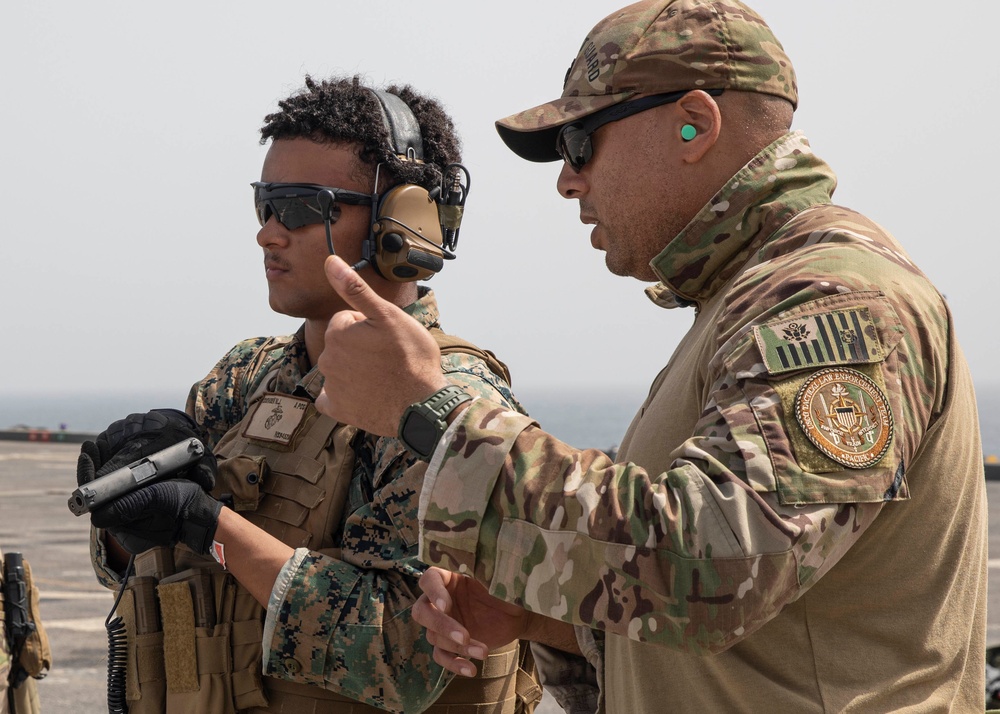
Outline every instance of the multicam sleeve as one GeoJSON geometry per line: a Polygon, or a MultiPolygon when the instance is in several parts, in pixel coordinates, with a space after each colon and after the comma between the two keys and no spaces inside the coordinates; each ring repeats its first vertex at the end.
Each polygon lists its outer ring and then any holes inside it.
{"type": "MultiPolygon", "coordinates": [[[[418,461],[395,439],[378,439],[373,475],[374,496],[345,519],[340,554],[300,552],[286,565],[288,580],[272,592],[272,603],[276,600],[274,633],[265,646],[265,674],[321,687],[392,712],[420,712],[435,700],[453,676],[433,661],[433,647],[427,642],[423,628],[411,617],[411,608],[420,594],[417,582],[425,567],[418,559],[417,510],[426,464],[418,461]]],[[[479,396],[488,396],[509,405],[513,400],[508,387],[477,359],[463,353],[444,356],[442,365],[448,380],[479,396]]]]}
{"type": "Polygon", "coordinates": [[[683,444],[670,471],[653,475],[632,464],[614,464],[601,450],[576,451],[535,426],[527,418],[484,400],[476,400],[452,424],[431,460],[421,499],[420,554],[426,563],[475,576],[496,596],[552,618],[700,654],[724,650],[757,629],[799,595],[849,547],[878,514],[880,504],[811,504],[792,508],[779,505],[773,495],[757,493],[734,473],[739,465],[719,460],[733,440],[726,414],[709,410],[696,431],[700,436],[683,444]]]}

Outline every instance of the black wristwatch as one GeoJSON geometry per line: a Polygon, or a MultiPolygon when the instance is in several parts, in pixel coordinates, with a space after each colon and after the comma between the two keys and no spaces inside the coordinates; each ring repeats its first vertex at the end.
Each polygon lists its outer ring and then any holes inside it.
{"type": "Polygon", "coordinates": [[[412,404],[403,413],[399,428],[399,437],[406,447],[424,461],[428,461],[447,427],[447,418],[457,406],[473,398],[456,385],[450,385],[441,389],[424,401],[412,404]]]}

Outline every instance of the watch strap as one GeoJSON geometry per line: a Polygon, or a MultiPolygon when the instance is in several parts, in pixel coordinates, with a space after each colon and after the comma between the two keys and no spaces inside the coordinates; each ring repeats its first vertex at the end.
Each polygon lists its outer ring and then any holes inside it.
{"type": "Polygon", "coordinates": [[[423,460],[428,461],[448,426],[447,418],[459,405],[473,398],[457,385],[448,385],[421,402],[411,404],[403,413],[399,427],[399,437],[406,447],[423,460]]]}

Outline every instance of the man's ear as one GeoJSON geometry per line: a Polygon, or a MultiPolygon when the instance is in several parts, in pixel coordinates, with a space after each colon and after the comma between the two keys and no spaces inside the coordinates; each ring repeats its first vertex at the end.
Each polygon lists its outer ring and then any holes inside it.
{"type": "Polygon", "coordinates": [[[674,129],[678,140],[681,144],[682,160],[688,163],[694,163],[702,159],[718,140],[721,130],[721,113],[714,97],[701,90],[693,90],[676,102],[677,110],[675,114],[676,122],[674,129]]]}

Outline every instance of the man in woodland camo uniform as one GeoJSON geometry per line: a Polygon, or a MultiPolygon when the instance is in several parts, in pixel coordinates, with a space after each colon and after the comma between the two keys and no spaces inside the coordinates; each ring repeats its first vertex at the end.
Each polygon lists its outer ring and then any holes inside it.
{"type": "MultiPolygon", "coordinates": [[[[893,237],[870,219],[830,202],[837,179],[799,131],[789,131],[798,94],[792,64],[762,18],[737,1],[653,0],[628,6],[600,22],[584,41],[558,99],[498,121],[498,133],[513,151],[531,161],[565,161],[556,186],[563,197],[579,200],[580,216],[611,272],[654,283],[645,290],[655,305],[678,312],[693,308],[695,321],[658,377],[624,437],[616,464],[600,451],[572,449],[544,432],[530,418],[485,399],[464,402],[445,414],[420,497],[421,558],[435,566],[420,579],[425,594],[413,612],[428,627],[437,660],[460,674],[474,671],[467,658],[502,639],[520,636],[559,647],[535,650],[543,678],[569,711],[652,712],[798,712],[983,711],[987,544],[983,467],[973,387],[946,302],[893,237]],[[486,592],[503,600],[503,618],[480,615],[498,607],[486,592]]],[[[338,345],[319,362],[328,379],[319,409],[375,433],[394,434],[403,410],[444,386],[430,368],[437,352],[380,300],[332,257],[326,267],[332,283],[357,312],[336,315],[326,335],[338,345]],[[405,344],[409,369],[378,386],[372,376],[399,362],[405,344]],[[361,363],[360,354],[379,354],[379,362],[361,363]]]]}
{"type": "Polygon", "coordinates": [[[432,660],[432,648],[410,613],[423,565],[417,560],[416,500],[425,467],[394,438],[378,438],[318,413],[313,403],[324,382],[316,367],[329,317],[346,306],[324,278],[323,260],[333,250],[359,265],[359,275],[442,347],[436,370],[461,392],[521,410],[509,387],[506,368],[489,353],[441,331],[435,294],[415,282],[443,251],[436,190],[461,194],[450,174],[460,160],[459,138],[440,104],[407,86],[375,91],[355,79],[306,80],[306,87],[279,103],[279,111],[265,118],[261,141],[271,143],[254,193],[271,309],[305,321],[294,335],[240,341],[191,391],[186,411],[160,410],[128,416],[82,448],[77,478],[82,484],[171,444],[197,436],[211,452],[179,476],[135,491],[92,513],[92,547],[97,575],[108,587],[118,587],[130,553],[136,553],[135,572],[119,610],[130,632],[126,695],[130,712],[361,714],[368,711],[529,712],[542,693],[516,640],[490,652],[480,680],[457,679],[432,660]]]}

